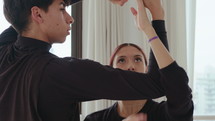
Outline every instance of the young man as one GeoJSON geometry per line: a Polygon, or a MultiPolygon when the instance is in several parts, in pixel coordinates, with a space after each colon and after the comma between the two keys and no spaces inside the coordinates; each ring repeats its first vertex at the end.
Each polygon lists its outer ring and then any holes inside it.
{"type": "MultiPolygon", "coordinates": [[[[78,102],[96,99],[115,99],[119,100],[138,99],[153,99],[164,95],[164,90],[160,84],[162,79],[159,74],[158,70],[152,74],[143,74],[111,68],[89,60],[82,60],[70,57],[66,58],[60,58],[48,52],[53,43],[60,43],[64,42],[67,35],[69,35],[70,27],[74,20],[65,10],[65,6],[66,6],[72,3],[67,0],[4,0],[4,15],[16,30],[15,32],[12,28],[5,31],[0,37],[0,121],[79,121],[79,113],[77,105],[78,102]],[[14,40],[17,31],[19,34],[17,40],[14,40]]],[[[177,66],[173,66],[167,67],[169,63],[163,66],[167,68],[179,67],[177,66]]],[[[164,68],[164,72],[160,70],[164,75],[168,75],[164,68]]]]}

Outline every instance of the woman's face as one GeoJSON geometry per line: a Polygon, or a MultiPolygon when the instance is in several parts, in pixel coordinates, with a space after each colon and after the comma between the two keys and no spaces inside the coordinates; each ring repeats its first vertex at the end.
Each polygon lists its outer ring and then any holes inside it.
{"type": "Polygon", "coordinates": [[[132,46],[126,46],[122,48],[117,52],[117,53],[113,61],[113,67],[115,68],[119,68],[123,70],[136,71],[134,72],[146,73],[147,69],[147,67],[144,60],[145,60],[143,54],[136,48],[132,46]]]}

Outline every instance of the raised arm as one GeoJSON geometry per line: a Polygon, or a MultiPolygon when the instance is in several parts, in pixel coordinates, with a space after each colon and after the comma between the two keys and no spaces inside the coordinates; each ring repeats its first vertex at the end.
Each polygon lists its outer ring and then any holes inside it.
{"type": "Polygon", "coordinates": [[[160,69],[166,67],[175,61],[173,59],[166,48],[163,44],[153,28],[147,16],[146,12],[145,7],[142,0],[136,0],[138,5],[138,12],[133,8],[131,8],[131,10],[136,19],[138,27],[141,31],[145,32],[145,33],[149,39],[150,40],[149,43],[151,47],[157,61],[158,65],[160,69]]]}
{"type": "MultiPolygon", "coordinates": [[[[157,35],[155,31],[150,24],[146,15],[145,9],[142,0],[136,0],[138,5],[138,12],[133,8],[132,7],[132,11],[136,18],[139,29],[146,33],[150,41],[149,42],[150,45],[157,61],[158,65],[160,69],[161,75],[163,79],[162,82],[163,87],[164,85],[166,95],[167,97],[167,101],[165,109],[166,110],[164,114],[169,116],[173,119],[190,121],[192,120],[193,110],[193,104],[191,90],[189,87],[188,82],[189,80],[186,73],[183,68],[180,67],[176,64],[164,45],[166,44],[159,40],[161,39],[156,37],[157,35]]],[[[144,0],[145,4],[147,4],[147,2],[151,3],[158,0],[144,0]]],[[[152,15],[153,19],[156,17],[152,15]]],[[[162,112],[164,112],[163,109],[162,112]]]]}
{"type": "MultiPolygon", "coordinates": [[[[152,25],[154,29],[161,41],[168,50],[168,48],[167,33],[166,33],[164,17],[164,11],[160,0],[143,0],[145,7],[148,8],[152,16],[152,25]]],[[[149,62],[148,69],[148,73],[155,72],[157,72],[158,68],[158,66],[154,55],[151,49],[150,51],[149,62]]]]}

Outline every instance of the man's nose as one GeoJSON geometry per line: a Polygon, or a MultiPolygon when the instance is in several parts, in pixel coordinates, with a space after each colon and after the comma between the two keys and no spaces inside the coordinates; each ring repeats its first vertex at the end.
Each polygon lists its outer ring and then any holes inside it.
{"type": "Polygon", "coordinates": [[[74,19],[73,17],[68,14],[67,23],[69,24],[73,24],[75,20],[74,19]]]}

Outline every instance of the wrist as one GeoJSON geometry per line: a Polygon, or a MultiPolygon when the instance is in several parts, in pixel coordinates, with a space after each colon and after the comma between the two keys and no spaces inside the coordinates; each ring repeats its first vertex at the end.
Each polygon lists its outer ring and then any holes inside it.
{"type": "Polygon", "coordinates": [[[157,36],[157,35],[153,27],[151,27],[149,28],[144,31],[146,35],[148,38],[149,39],[153,38],[153,37],[157,36]]]}
{"type": "Polygon", "coordinates": [[[152,18],[154,20],[164,20],[164,16],[165,16],[163,8],[156,8],[153,10],[151,10],[152,18]]]}
{"type": "Polygon", "coordinates": [[[157,36],[155,36],[153,37],[148,40],[149,43],[154,40],[160,38],[157,36]]]}

